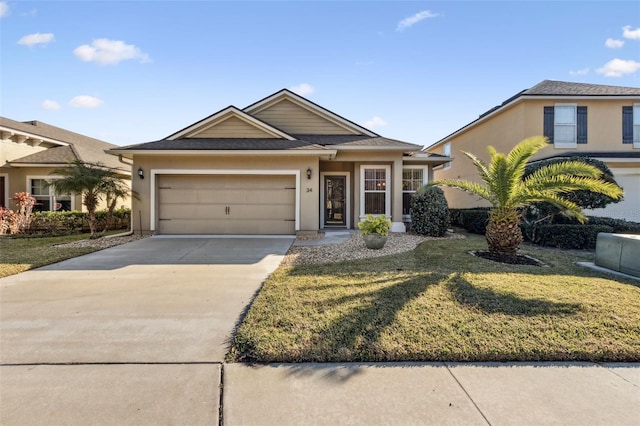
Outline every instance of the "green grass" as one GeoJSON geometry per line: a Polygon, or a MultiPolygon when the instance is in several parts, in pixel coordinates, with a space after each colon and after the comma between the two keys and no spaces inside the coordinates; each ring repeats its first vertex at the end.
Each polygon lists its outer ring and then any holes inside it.
{"type": "Polygon", "coordinates": [[[467,251],[487,248],[483,238],[471,235],[465,240],[428,241],[412,252],[381,258],[324,265],[279,268],[265,284],[237,331],[228,359],[264,362],[401,361],[539,361],[543,360],[640,361],[640,288],[637,281],[616,278],[574,265],[575,261],[593,260],[593,253],[524,247],[524,252],[549,264],[548,268],[501,264],[468,255],[467,251]]]}
{"type": "Polygon", "coordinates": [[[18,238],[0,237],[0,278],[68,259],[99,250],[96,248],[89,247],[79,248],[55,248],[54,245],[87,239],[89,234],[76,235],[38,238],[18,238]]]}

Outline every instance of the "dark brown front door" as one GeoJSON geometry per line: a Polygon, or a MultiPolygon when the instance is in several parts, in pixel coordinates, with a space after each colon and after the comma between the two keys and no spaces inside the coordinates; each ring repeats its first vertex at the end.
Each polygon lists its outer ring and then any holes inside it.
{"type": "Polygon", "coordinates": [[[346,181],[346,176],[325,176],[324,183],[325,197],[324,204],[325,212],[324,219],[325,217],[324,226],[346,226],[345,195],[346,191],[345,185],[346,181]]]}

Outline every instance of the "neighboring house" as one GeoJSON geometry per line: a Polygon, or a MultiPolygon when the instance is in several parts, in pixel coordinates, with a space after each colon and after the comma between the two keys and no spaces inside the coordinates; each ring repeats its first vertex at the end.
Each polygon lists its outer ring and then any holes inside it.
{"type": "MultiPolygon", "coordinates": [[[[45,210],[58,211],[83,209],[81,196],[73,194],[56,194],[46,182],[56,178],[49,174],[55,169],[67,166],[71,162],[78,160],[89,163],[98,163],[117,170],[128,183],[131,178],[131,166],[120,161],[117,157],[108,154],[104,151],[118,146],[37,121],[19,122],[0,116],[0,206],[14,208],[11,198],[16,192],[28,192],[38,200],[34,210],[45,210]]],[[[129,207],[131,201],[127,200],[122,204],[129,207]]]]}
{"type": "Polygon", "coordinates": [[[134,229],[147,233],[178,234],[315,234],[320,228],[354,228],[366,214],[385,215],[392,219],[392,232],[404,231],[410,195],[430,179],[432,166],[442,164],[450,159],[423,153],[420,146],[383,137],[285,89],[242,109],[230,106],[173,134],[162,140],[113,149],[108,152],[133,160],[133,188],[141,199],[133,201],[134,229]]]}
{"type": "MultiPolygon", "coordinates": [[[[543,135],[549,138],[549,147],[541,150],[534,160],[559,157],[585,156],[601,160],[607,164],[618,183],[625,191],[624,200],[601,209],[593,209],[587,214],[625,219],[640,222],[640,88],[623,87],[554,81],[546,80],[529,89],[523,91],[483,114],[476,120],[430,146],[424,151],[452,156],[455,160],[435,170],[435,179],[458,178],[479,181],[476,169],[468,158],[459,152],[464,151],[470,152],[486,161],[489,157],[486,150],[487,146],[493,146],[499,152],[508,152],[520,141],[530,136],[543,135]]],[[[458,190],[444,188],[450,208],[466,208],[489,205],[482,200],[458,190]]]]}

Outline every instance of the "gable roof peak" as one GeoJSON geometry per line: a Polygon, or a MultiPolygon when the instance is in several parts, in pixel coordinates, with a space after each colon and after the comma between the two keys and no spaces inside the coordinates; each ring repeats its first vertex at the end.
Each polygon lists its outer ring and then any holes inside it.
{"type": "Polygon", "coordinates": [[[284,99],[288,99],[317,115],[343,128],[348,134],[363,134],[372,137],[380,137],[380,135],[319,105],[312,101],[286,88],[284,88],[244,108],[243,111],[248,114],[254,115],[267,108],[272,105],[276,104],[284,99]]]}

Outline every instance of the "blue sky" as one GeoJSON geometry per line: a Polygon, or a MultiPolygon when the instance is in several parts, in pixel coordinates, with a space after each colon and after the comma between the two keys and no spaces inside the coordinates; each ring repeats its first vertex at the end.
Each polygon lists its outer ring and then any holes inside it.
{"type": "Polygon", "coordinates": [[[317,103],[384,136],[429,146],[509,97],[546,79],[640,87],[640,1],[493,1],[412,2],[408,1],[107,1],[0,1],[0,115],[19,121],[38,120],[123,146],[160,139],[231,104],[242,108],[281,89],[289,88],[317,103]]]}

